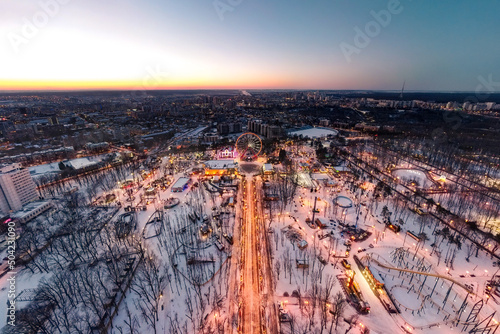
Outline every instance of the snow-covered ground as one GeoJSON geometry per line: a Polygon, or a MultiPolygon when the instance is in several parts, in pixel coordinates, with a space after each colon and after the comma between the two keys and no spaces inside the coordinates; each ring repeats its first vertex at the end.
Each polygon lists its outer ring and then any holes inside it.
{"type": "Polygon", "coordinates": [[[434,184],[427,176],[423,171],[414,169],[395,169],[392,173],[395,177],[403,181],[408,184],[412,182],[416,182],[416,185],[422,188],[430,188],[434,184]]]}
{"type": "MultiPolygon", "coordinates": [[[[60,198],[64,197],[64,191],[74,188],[80,196],[80,205],[84,204],[88,197],[101,199],[92,203],[105,206],[103,199],[108,195],[113,195],[117,198],[110,203],[109,209],[118,209],[111,223],[112,231],[125,210],[129,206],[141,208],[133,214],[137,223],[135,229],[134,242],[141,241],[145,251],[157,259],[165,280],[157,326],[158,332],[171,332],[177,321],[182,326],[191,321],[188,316],[198,323],[215,309],[224,312],[229,267],[227,261],[232,246],[222,235],[232,235],[232,228],[234,224],[235,208],[229,205],[221,206],[236,194],[230,190],[220,197],[218,185],[203,184],[197,176],[192,176],[190,186],[182,192],[171,192],[170,185],[180,177],[188,175],[188,170],[196,165],[195,159],[173,158],[172,170],[175,174],[168,177],[170,184],[168,188],[158,191],[155,198],[148,204],[142,197],[153,181],[163,177],[163,168],[170,165],[169,159],[164,159],[160,169],[152,172],[144,180],[136,173],[132,177],[130,166],[120,167],[116,175],[121,175],[122,180],[134,178],[137,183],[131,189],[130,194],[120,188],[121,182],[116,182],[107,177],[109,171],[70,181],[63,186],[58,184],[43,191],[43,195],[60,198]],[[172,197],[178,198],[181,204],[169,209],[163,209],[163,202],[172,197]],[[157,210],[163,211],[164,218],[160,221],[146,225],[152,216],[157,214],[157,210]],[[207,235],[201,235],[201,227],[206,224],[211,227],[207,235]],[[95,182],[100,179],[98,187],[95,182]],[[122,207],[116,206],[119,201],[122,207]]],[[[148,333],[151,329],[142,315],[141,306],[137,303],[144,298],[133,289],[134,283],[126,292],[125,297],[119,308],[109,333],[119,333],[119,327],[125,328],[129,312],[137,332],[148,333]]],[[[61,261],[62,267],[51,264],[49,272],[41,274],[32,274],[30,269],[19,267],[20,272],[16,276],[16,297],[21,293],[25,294],[31,289],[36,289],[39,281],[43,278],[51,285],[53,274],[66,272],[67,261],[61,261]]],[[[7,275],[0,279],[0,297],[7,301],[8,288],[7,275]]],[[[58,164],[35,167],[35,171],[41,174],[59,169],[58,164]]],[[[81,211],[81,225],[86,226],[89,222],[89,218],[81,211]]],[[[18,311],[30,303],[18,301],[18,311]]],[[[1,317],[0,327],[5,325],[6,317],[1,317]]],[[[0,312],[6,312],[6,304],[2,303],[0,312]]],[[[37,224],[44,222],[43,215],[36,220],[37,224]]],[[[186,332],[193,332],[193,328],[190,324],[186,332]]],[[[93,210],[90,205],[88,212],[93,210]]],[[[72,273],[78,273],[79,269],[72,273]]]]}
{"type": "MultiPolygon", "coordinates": [[[[341,236],[341,223],[356,225],[372,233],[367,240],[353,243],[348,259],[355,273],[355,279],[364,297],[371,307],[369,315],[361,315],[351,306],[347,307],[344,318],[349,319],[354,316],[360,324],[349,332],[361,331],[364,325],[374,333],[399,333],[403,331],[402,326],[414,333],[452,333],[461,330],[463,326],[455,326],[458,311],[462,308],[460,321],[465,321],[475,303],[481,300],[487,301],[484,293],[486,283],[496,271],[490,256],[480,251],[476,255],[475,247],[463,240],[459,247],[442,232],[443,226],[429,218],[415,214],[407,208],[395,207],[395,197],[373,200],[374,185],[366,187],[366,182],[361,184],[364,190],[352,185],[347,176],[336,179],[337,187],[325,187],[320,184],[317,193],[305,187],[299,188],[294,200],[281,216],[276,216],[271,226],[273,232],[270,236],[273,252],[276,284],[276,299],[293,318],[299,328],[306,328],[311,314],[302,301],[311,300],[312,288],[317,280],[321,279],[319,286],[323,287],[328,278],[344,274],[345,270],[336,255],[345,256],[347,235],[341,236]],[[381,279],[401,310],[401,314],[390,315],[375,295],[353,259],[353,255],[357,255],[365,262],[372,258],[395,267],[403,268],[407,266],[417,268],[419,259],[429,274],[446,276],[452,280],[439,278],[434,293],[430,296],[437,278],[421,274],[401,273],[378,266],[372,260],[370,267],[381,279]],[[312,218],[315,197],[320,198],[316,203],[317,212],[314,217],[327,220],[331,225],[323,229],[312,228],[306,224],[306,218],[312,218]],[[400,232],[396,234],[382,224],[385,205],[391,216],[391,221],[404,223],[400,232]],[[338,196],[352,200],[353,207],[344,209],[335,205],[338,196]],[[410,231],[417,235],[423,231],[429,240],[420,243],[405,234],[410,231]],[[405,250],[409,253],[405,262],[393,261],[394,254],[405,250]],[[309,268],[297,268],[296,260],[308,262],[309,268]],[[306,249],[298,249],[299,240],[307,241],[306,249]],[[470,287],[475,292],[467,297],[467,292],[462,286],[470,287]],[[318,258],[329,260],[324,267],[318,258]],[[300,292],[301,298],[291,296],[300,292]]],[[[417,170],[398,170],[396,174],[402,178],[415,179],[425,186],[434,185],[424,173],[417,170]]],[[[496,311],[500,311],[500,298],[493,296],[480,312],[479,321],[496,311]]],[[[337,333],[344,333],[350,325],[341,320],[337,333]]],[[[321,323],[319,312],[315,314],[315,327],[321,323]]],[[[337,279],[334,292],[343,291],[337,279]]]]}
{"type": "MultiPolygon", "coordinates": [[[[338,277],[347,273],[340,261],[348,260],[361,293],[370,306],[370,314],[360,315],[352,305],[348,305],[336,331],[344,334],[350,325],[343,319],[352,320],[351,333],[360,333],[365,327],[378,334],[403,332],[401,326],[412,328],[412,333],[453,333],[461,330],[462,326],[454,327],[453,323],[462,305],[461,322],[466,319],[475,303],[484,297],[486,283],[496,271],[491,258],[464,240],[457,242],[452,233],[428,216],[420,216],[410,210],[408,204],[395,197],[374,197],[375,186],[366,179],[355,181],[348,175],[307,172],[305,167],[299,174],[299,186],[287,207],[280,211],[277,201],[263,210],[272,255],[272,265],[275,282],[275,298],[294,320],[297,330],[314,333],[321,322],[319,309],[310,308],[315,296],[333,281],[330,301],[337,292],[346,297],[338,277]],[[380,278],[402,313],[389,315],[352,258],[355,254],[380,278]],[[347,224],[372,233],[366,240],[359,242],[350,240],[347,224]],[[381,222],[388,218],[403,229],[395,234],[381,222]],[[305,222],[313,217],[326,225],[321,229],[305,222]],[[381,266],[404,268],[426,273],[404,273],[381,266]],[[428,239],[420,243],[407,232],[428,239]],[[474,290],[468,297],[464,285],[474,290]],[[438,280],[429,274],[447,277],[438,280]],[[311,330],[307,329],[312,318],[311,330]]],[[[233,247],[224,236],[231,235],[240,213],[240,200],[234,186],[220,194],[221,184],[189,175],[191,168],[196,166],[195,160],[171,157],[162,160],[162,166],[144,179],[136,175],[137,183],[129,194],[119,187],[120,183],[96,182],[97,176],[90,179],[99,186],[79,180],[71,181],[65,189],[78,186],[80,195],[103,199],[109,193],[118,197],[110,206],[115,207],[117,201],[122,204],[110,224],[114,224],[129,206],[146,209],[134,212],[137,223],[134,236],[157,262],[164,276],[156,323],[157,333],[196,333],[202,324],[204,329],[234,322],[227,314],[229,297],[238,291],[229,291],[230,279],[230,257],[233,247]],[[162,168],[169,166],[170,160],[174,162],[168,188],[159,190],[149,204],[140,199],[154,181],[166,176],[162,168]],[[182,192],[172,192],[170,187],[179,177],[191,177],[191,184],[182,192]],[[163,202],[172,197],[179,199],[180,204],[169,209],[163,208],[163,202]],[[162,224],[150,222],[162,211],[162,224]],[[232,196],[236,201],[234,206],[227,204],[232,196]]],[[[134,289],[127,289],[123,300],[118,309],[109,333],[120,333],[132,320],[138,333],[152,333],[139,303],[144,297],[134,289]]],[[[35,288],[40,280],[52,281],[53,272],[33,275],[27,268],[17,275],[17,292],[35,288]]],[[[418,180],[421,186],[432,186],[432,182],[422,171],[398,169],[393,176],[411,180],[418,180]]],[[[304,146],[289,155],[297,162],[314,164],[314,148],[304,146]]],[[[480,312],[479,321],[500,309],[500,298],[493,294],[480,312]]],[[[7,299],[7,281],[5,276],[0,279],[0,298],[7,299]]],[[[38,167],[41,174],[59,169],[57,165],[38,167]]],[[[131,178],[131,169],[124,167],[122,179],[131,178]]],[[[288,333],[288,325],[283,322],[284,333],[288,333]]],[[[305,131],[322,131],[326,129],[313,128],[305,131]]],[[[0,308],[0,312],[6,312],[5,302],[0,308]]],[[[5,324],[6,318],[1,316],[0,326],[5,324]]],[[[88,223],[87,218],[81,217],[82,224],[88,223]]],[[[55,196],[61,196],[63,189],[59,189],[55,196]]],[[[54,265],[54,273],[61,271],[54,265]]],[[[332,317],[328,315],[328,329],[332,317]]]]}

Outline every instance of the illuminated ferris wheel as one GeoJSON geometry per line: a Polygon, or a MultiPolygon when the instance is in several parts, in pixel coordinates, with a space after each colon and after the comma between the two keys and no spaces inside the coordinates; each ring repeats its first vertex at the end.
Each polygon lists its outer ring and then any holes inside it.
{"type": "Polygon", "coordinates": [[[256,134],[248,132],[243,134],[237,139],[236,144],[236,149],[241,160],[252,160],[256,158],[260,154],[262,147],[262,142],[260,138],[256,134]]]}

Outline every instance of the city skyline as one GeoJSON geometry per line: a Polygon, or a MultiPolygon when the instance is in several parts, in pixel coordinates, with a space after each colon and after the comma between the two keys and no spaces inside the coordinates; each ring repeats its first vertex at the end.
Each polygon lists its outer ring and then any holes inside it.
{"type": "Polygon", "coordinates": [[[496,3],[478,3],[444,1],[437,4],[424,4],[410,1],[334,2],[316,4],[235,0],[172,3],[166,2],[111,1],[105,4],[94,1],[81,2],[62,0],[46,0],[7,4],[0,24],[1,44],[4,60],[0,66],[0,90],[55,90],[249,89],[400,90],[404,81],[408,91],[474,91],[480,83],[477,78],[490,78],[496,84],[500,66],[496,60],[500,46],[494,43],[495,31],[490,27],[500,6],[496,3]]]}

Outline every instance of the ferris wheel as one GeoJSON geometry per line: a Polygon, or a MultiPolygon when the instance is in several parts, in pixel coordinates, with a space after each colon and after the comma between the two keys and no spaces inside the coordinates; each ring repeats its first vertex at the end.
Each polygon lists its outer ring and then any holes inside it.
{"type": "Polygon", "coordinates": [[[260,138],[256,134],[248,132],[243,134],[237,139],[236,144],[236,149],[241,160],[252,160],[256,158],[260,154],[262,147],[262,142],[260,138]]]}

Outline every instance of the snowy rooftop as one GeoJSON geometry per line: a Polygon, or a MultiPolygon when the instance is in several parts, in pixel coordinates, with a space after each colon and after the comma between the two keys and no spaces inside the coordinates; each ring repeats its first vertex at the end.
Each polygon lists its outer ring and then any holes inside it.
{"type": "Polygon", "coordinates": [[[54,162],[54,163],[45,164],[36,166],[29,167],[30,174],[33,176],[41,175],[49,173],[58,173],[61,171],[59,167],[59,163],[58,162],[54,162]]]}
{"type": "Polygon", "coordinates": [[[20,210],[12,214],[11,215],[12,218],[18,218],[20,219],[39,209],[45,210],[44,209],[44,207],[47,208],[51,205],[49,201],[39,201],[35,202],[32,202],[26,205],[20,210]]]}
{"type": "Polygon", "coordinates": [[[273,170],[273,165],[268,163],[267,163],[263,165],[263,169],[266,171],[270,171],[273,170]]]}
{"type": "Polygon", "coordinates": [[[230,160],[212,160],[204,162],[204,163],[207,168],[216,169],[222,169],[235,168],[237,167],[237,163],[233,160],[232,159],[230,160]]]}
{"type": "Polygon", "coordinates": [[[172,189],[179,188],[181,188],[185,186],[190,179],[185,177],[180,177],[174,184],[172,187],[172,189]]]}
{"type": "Polygon", "coordinates": [[[68,165],[71,165],[74,169],[78,169],[85,168],[92,165],[96,164],[96,161],[92,161],[88,159],[90,158],[79,158],[77,159],[71,160],[68,165]]]}
{"type": "MultiPolygon", "coordinates": [[[[64,161],[64,165],[71,166],[76,169],[83,168],[90,166],[99,162],[107,156],[107,154],[97,156],[89,157],[73,159],[68,161],[64,161]]],[[[61,171],[59,167],[59,162],[52,162],[54,163],[45,164],[34,166],[28,168],[32,176],[39,176],[44,174],[53,173],[58,173],[61,171]]]]}
{"type": "Polygon", "coordinates": [[[350,172],[350,169],[348,167],[344,166],[335,166],[334,169],[338,172],[350,172]]]}
{"type": "Polygon", "coordinates": [[[312,179],[317,180],[327,180],[331,178],[327,175],[329,174],[319,173],[314,173],[311,175],[312,179]]]}

